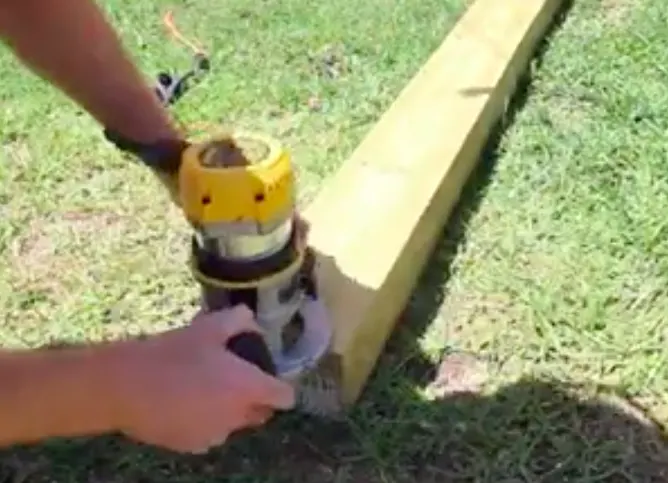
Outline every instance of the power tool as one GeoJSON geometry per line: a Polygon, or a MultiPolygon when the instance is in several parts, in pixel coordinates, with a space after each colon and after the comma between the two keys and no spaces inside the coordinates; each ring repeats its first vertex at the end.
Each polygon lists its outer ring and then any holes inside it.
{"type": "Polygon", "coordinates": [[[184,150],[179,172],[180,200],[184,214],[194,230],[191,245],[191,269],[202,288],[202,306],[208,310],[217,310],[237,304],[244,304],[253,310],[259,324],[264,330],[264,339],[257,335],[246,334],[233,339],[231,349],[268,372],[295,384],[300,398],[299,407],[309,412],[320,412],[332,396],[331,392],[315,394],[302,384],[302,376],[313,370],[328,350],[332,332],[313,277],[313,255],[301,239],[295,212],[294,176],[289,155],[277,141],[258,134],[239,132],[213,136],[211,140],[189,146],[184,150]]]}
{"type": "MultiPolygon", "coordinates": [[[[230,340],[229,349],[267,372],[293,384],[297,393],[297,409],[307,413],[335,417],[342,411],[336,385],[316,372],[319,361],[328,351],[332,333],[324,305],[319,298],[313,270],[314,255],[301,236],[299,220],[296,214],[295,178],[290,153],[276,140],[258,133],[238,132],[211,133],[209,138],[199,142],[165,142],[147,146],[129,142],[108,129],[105,137],[122,150],[132,153],[162,175],[171,178],[178,189],[178,202],[193,231],[190,249],[190,267],[201,288],[201,303],[204,310],[218,310],[244,303],[253,311],[264,334],[241,334],[230,340]]],[[[209,58],[200,51],[194,56],[194,67],[182,77],[160,72],[155,90],[163,104],[168,105],[184,94],[188,80],[198,77],[210,69],[209,58]]]]}

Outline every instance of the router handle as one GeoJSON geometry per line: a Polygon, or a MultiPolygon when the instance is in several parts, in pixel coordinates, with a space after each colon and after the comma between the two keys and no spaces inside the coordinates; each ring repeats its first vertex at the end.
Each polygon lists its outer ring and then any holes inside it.
{"type": "Polygon", "coordinates": [[[277,376],[277,369],[275,365],[271,354],[262,336],[256,333],[249,332],[235,335],[228,341],[227,348],[237,356],[255,365],[265,372],[273,376],[277,376]]]}

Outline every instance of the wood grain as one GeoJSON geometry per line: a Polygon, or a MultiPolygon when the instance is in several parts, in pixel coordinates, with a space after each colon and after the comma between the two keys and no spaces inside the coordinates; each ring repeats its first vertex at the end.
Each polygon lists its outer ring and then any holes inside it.
{"type": "Polygon", "coordinates": [[[348,406],[357,400],[414,288],[418,278],[490,134],[506,107],[507,101],[561,5],[563,0],[476,0],[441,44],[337,173],[326,184],[304,215],[311,226],[310,241],[318,256],[317,278],[335,330],[335,338],[330,360],[339,374],[343,402],[348,406]]]}

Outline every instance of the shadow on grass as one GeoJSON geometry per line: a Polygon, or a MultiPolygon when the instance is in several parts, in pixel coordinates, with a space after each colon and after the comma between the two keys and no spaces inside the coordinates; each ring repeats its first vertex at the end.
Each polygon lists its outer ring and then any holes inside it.
{"type": "MultiPolygon", "coordinates": [[[[493,136],[444,233],[440,248],[432,257],[407,310],[359,404],[345,423],[328,423],[290,415],[275,420],[263,431],[241,436],[204,456],[181,456],[136,446],[115,437],[56,442],[0,453],[0,480],[15,483],[34,482],[158,483],[177,482],[268,482],[341,483],[410,482],[414,483],[487,481],[491,482],[636,481],[668,481],[668,442],[662,431],[621,398],[588,397],[588,392],[553,381],[521,379],[490,394],[458,393],[429,402],[416,394],[415,387],[424,387],[434,379],[437,370],[421,352],[415,341],[435,316],[443,300],[442,286],[451,274],[451,263],[458,249],[466,242],[466,227],[471,216],[477,211],[493,172],[497,157],[496,150],[501,132],[522,106],[531,84],[525,79],[503,124],[493,136]]],[[[540,64],[541,50],[535,62],[540,64]]]]}
{"type": "Polygon", "coordinates": [[[231,442],[221,450],[215,450],[204,456],[178,456],[138,447],[114,438],[54,443],[7,453],[0,459],[0,476],[3,482],[93,482],[97,483],[237,482],[367,483],[520,482],[668,482],[668,443],[664,435],[638,411],[620,400],[585,400],[581,391],[548,381],[521,380],[490,395],[460,394],[438,402],[427,403],[401,394],[405,381],[392,381],[395,387],[374,387],[375,404],[367,400],[349,423],[333,425],[294,421],[288,432],[285,421],[276,421],[266,431],[231,442]]]}

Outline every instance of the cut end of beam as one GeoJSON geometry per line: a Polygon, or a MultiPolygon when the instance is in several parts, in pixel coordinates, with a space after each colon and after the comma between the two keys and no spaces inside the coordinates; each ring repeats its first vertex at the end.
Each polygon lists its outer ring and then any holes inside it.
{"type": "Polygon", "coordinates": [[[334,327],[335,337],[330,361],[337,365],[343,402],[349,406],[357,400],[413,290],[428,258],[449,216],[493,129],[502,115],[519,79],[564,1],[560,0],[477,0],[470,7],[444,41],[411,81],[335,176],[329,181],[303,215],[311,224],[310,242],[317,255],[316,275],[334,327]]]}

